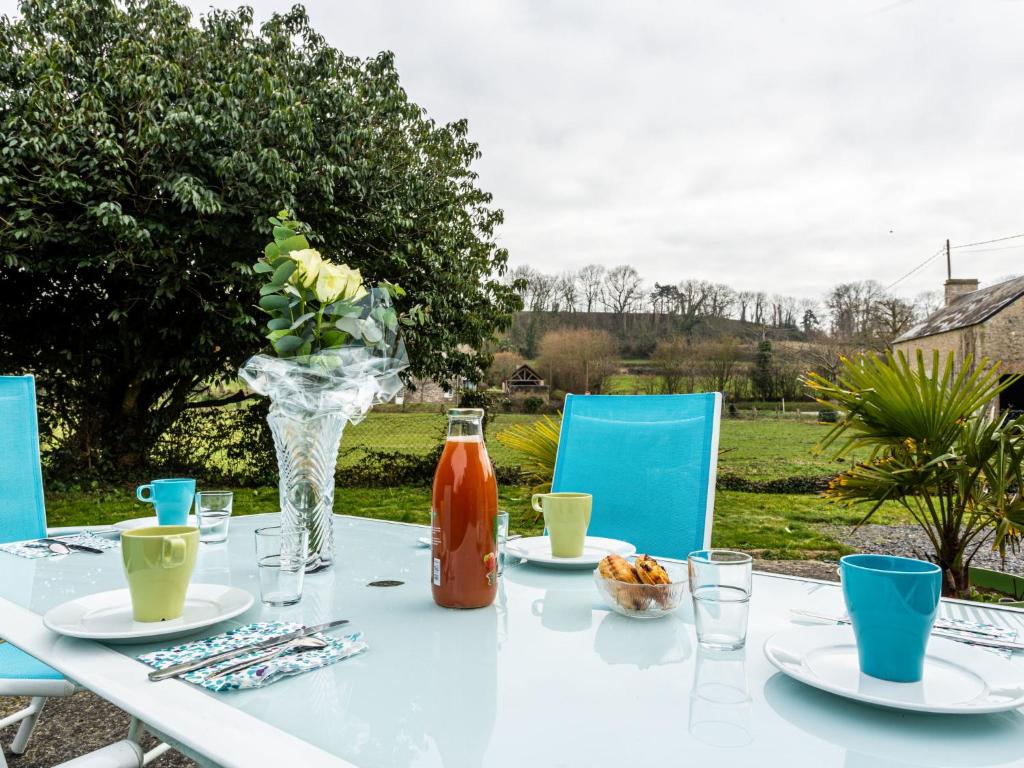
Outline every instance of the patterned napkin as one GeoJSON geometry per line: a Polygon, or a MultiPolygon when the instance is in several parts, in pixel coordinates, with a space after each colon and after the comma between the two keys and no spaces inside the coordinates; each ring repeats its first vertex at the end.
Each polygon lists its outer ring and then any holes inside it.
{"type": "MultiPolygon", "coordinates": [[[[969,644],[976,638],[983,638],[1016,642],[1018,634],[1016,630],[1003,627],[975,622],[964,619],[938,617],[935,623],[935,627],[958,634],[957,638],[948,637],[969,644]]],[[[1009,649],[993,648],[977,646],[982,649],[1008,659],[1012,656],[1013,651],[1009,649]]]]}
{"type": "MultiPolygon", "coordinates": [[[[937,617],[934,626],[957,635],[957,637],[943,636],[948,639],[967,644],[972,644],[975,639],[987,639],[1017,642],[1018,632],[1013,629],[956,618],[937,617]]],[[[975,646],[981,649],[1007,659],[1012,657],[1013,651],[1009,649],[980,646],[975,646]]],[[[844,613],[841,618],[843,622],[849,623],[849,615],[844,613]]]]}
{"type": "MultiPolygon", "coordinates": [[[[38,541],[34,540],[23,541],[0,544],[0,550],[21,557],[31,559],[59,556],[44,546],[30,546],[38,541]]],[[[119,547],[119,541],[94,534],[90,531],[77,534],[58,537],[61,542],[69,544],[77,544],[105,550],[115,549],[119,547]]]]}
{"type": "MultiPolygon", "coordinates": [[[[326,640],[329,644],[323,649],[289,652],[272,660],[219,677],[214,677],[219,669],[257,657],[268,650],[257,651],[184,674],[181,678],[215,692],[256,688],[263,687],[283,678],[326,666],[367,650],[368,646],[362,639],[362,632],[339,637],[318,634],[313,636],[326,640]]],[[[157,669],[163,669],[174,664],[200,659],[221,652],[253,644],[301,629],[304,625],[288,622],[260,622],[240,627],[216,636],[141,655],[137,658],[144,663],[157,669]]]]}

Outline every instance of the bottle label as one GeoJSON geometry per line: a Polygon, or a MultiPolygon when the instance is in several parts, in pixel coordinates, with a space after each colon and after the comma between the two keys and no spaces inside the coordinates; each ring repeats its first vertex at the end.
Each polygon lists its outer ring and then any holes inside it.
{"type": "Polygon", "coordinates": [[[436,587],[441,585],[441,563],[440,558],[436,557],[433,560],[433,583],[436,587]]]}

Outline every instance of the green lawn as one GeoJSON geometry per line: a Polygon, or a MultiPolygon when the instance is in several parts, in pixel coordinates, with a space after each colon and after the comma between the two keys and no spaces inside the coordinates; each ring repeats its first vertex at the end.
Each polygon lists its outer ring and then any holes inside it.
{"type": "Polygon", "coordinates": [[[750,420],[723,419],[720,440],[719,471],[740,475],[757,481],[793,476],[821,476],[835,474],[845,468],[849,462],[829,460],[828,454],[817,455],[814,450],[816,445],[827,433],[827,426],[810,422],[788,421],[770,419],[750,420]]]}
{"type": "MultiPolygon", "coordinates": [[[[428,453],[444,441],[447,425],[447,416],[441,413],[389,413],[371,412],[365,420],[357,425],[348,427],[344,433],[339,466],[343,467],[358,462],[362,454],[361,448],[382,451],[391,451],[423,455],[428,453]]],[[[496,464],[513,465],[518,463],[518,458],[493,437],[497,432],[516,423],[527,423],[537,420],[538,416],[523,414],[499,414],[491,416],[487,427],[488,449],[492,459],[496,464]]]]}
{"type": "MultiPolygon", "coordinates": [[[[787,421],[766,418],[757,420],[722,419],[719,466],[720,471],[745,476],[758,481],[792,476],[817,476],[835,474],[846,465],[814,454],[814,447],[827,431],[827,426],[809,422],[787,421]]],[[[447,420],[441,413],[371,413],[362,423],[348,428],[344,434],[339,465],[343,467],[358,462],[362,455],[361,448],[421,454],[428,453],[443,441],[447,420]]],[[[496,414],[487,428],[488,451],[495,464],[514,465],[519,461],[516,455],[497,440],[496,434],[514,423],[528,423],[537,420],[538,416],[522,414],[496,414]]]]}

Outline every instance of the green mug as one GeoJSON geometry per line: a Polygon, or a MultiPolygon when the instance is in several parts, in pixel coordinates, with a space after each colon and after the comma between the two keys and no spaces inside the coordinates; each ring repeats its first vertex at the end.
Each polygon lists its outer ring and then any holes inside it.
{"type": "Polygon", "coordinates": [[[138,622],[153,622],[177,619],[183,615],[185,597],[196,559],[199,537],[198,528],[190,526],[155,526],[124,531],[121,536],[122,559],[131,597],[134,620],[138,622]]]}
{"type": "Polygon", "coordinates": [[[586,533],[590,521],[592,505],[592,497],[590,493],[558,492],[554,493],[533,494],[531,504],[534,510],[543,514],[547,531],[551,542],[552,556],[566,558],[580,557],[583,553],[586,533]]]}

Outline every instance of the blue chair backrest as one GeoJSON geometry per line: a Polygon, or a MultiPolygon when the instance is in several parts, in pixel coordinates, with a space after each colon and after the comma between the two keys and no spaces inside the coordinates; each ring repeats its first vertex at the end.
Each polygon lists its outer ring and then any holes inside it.
{"type": "Polygon", "coordinates": [[[713,512],[721,402],[720,393],[686,395],[567,396],[565,404],[552,486],[552,491],[587,492],[593,494],[593,510],[588,535],[621,539],[636,545],[638,552],[684,559],[691,551],[709,547],[713,512]]]}
{"type": "Polygon", "coordinates": [[[31,375],[21,376],[0,376],[0,542],[23,540],[46,536],[46,527],[36,409],[34,379],[31,375]]]}

